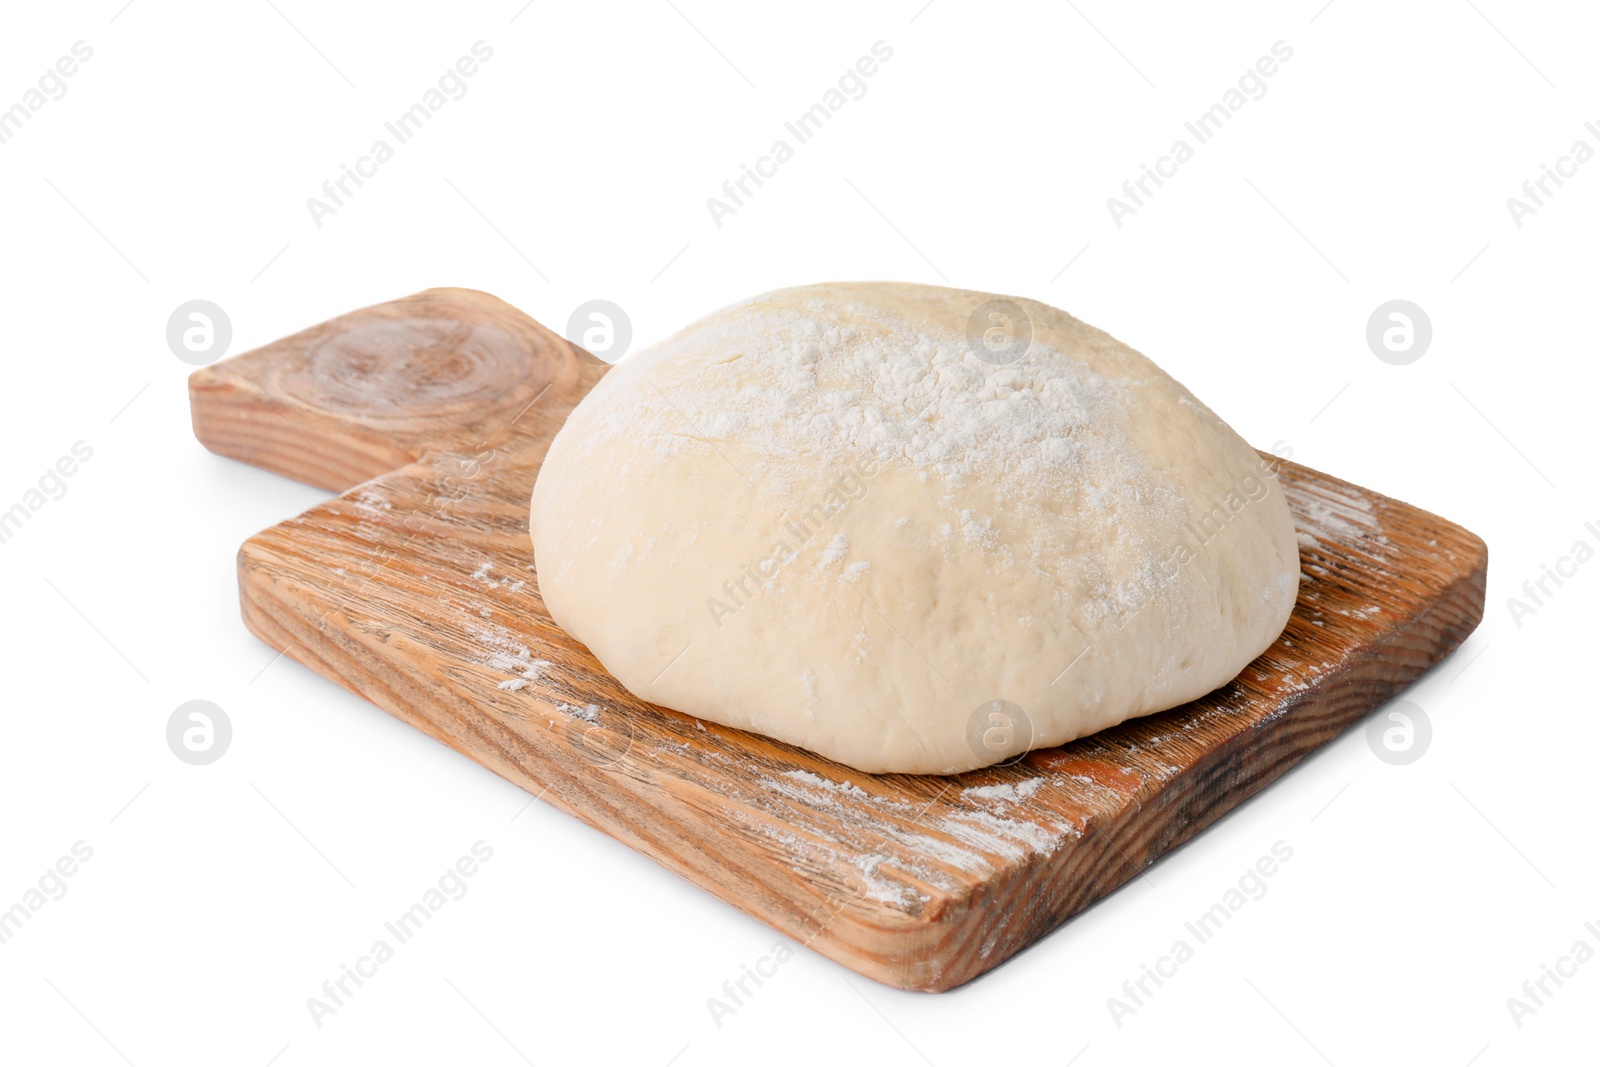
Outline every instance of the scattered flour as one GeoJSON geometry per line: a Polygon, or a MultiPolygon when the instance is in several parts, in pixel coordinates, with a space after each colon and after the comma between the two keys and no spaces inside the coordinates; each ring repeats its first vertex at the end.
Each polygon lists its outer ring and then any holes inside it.
{"type": "Polygon", "coordinates": [[[998,800],[1014,802],[1026,799],[1034,794],[1046,781],[1042,778],[1034,778],[1018,783],[1005,783],[989,786],[968,788],[963,790],[963,796],[983,800],[998,800]]]}
{"type": "Polygon", "coordinates": [[[846,795],[859,799],[871,800],[871,795],[848,781],[836,783],[804,770],[784,771],[784,776],[833,793],[846,795]]]}
{"type": "Polygon", "coordinates": [[[599,705],[591,703],[581,707],[572,704],[561,702],[555,702],[554,707],[573,718],[593,724],[599,723],[599,714],[602,709],[599,705]]]}

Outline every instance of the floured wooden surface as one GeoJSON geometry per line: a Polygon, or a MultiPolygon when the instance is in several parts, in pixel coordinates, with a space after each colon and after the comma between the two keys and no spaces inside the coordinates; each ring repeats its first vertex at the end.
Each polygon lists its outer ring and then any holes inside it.
{"type": "MultiPolygon", "coordinates": [[[[1486,552],[1472,533],[1406,505],[1286,462],[1281,476],[1300,534],[1302,581],[1297,608],[1282,638],[1227,687],[1189,705],[1132,722],[1008,766],[949,777],[862,774],[794,748],[642,703],[626,692],[543,612],[526,527],[527,504],[542,451],[568,411],[603,372],[519,313],[483,294],[441,289],[352,315],[207,370],[195,400],[197,432],[214,449],[288,474],[295,465],[322,465],[301,478],[334,486],[332,434],[391,446],[422,457],[251,539],[239,553],[244,619],[263,640],[839,963],[894,986],[939,991],[972,979],[1052,929],[1189,838],[1399,690],[1460,643],[1481,617],[1486,552]],[[368,322],[381,323],[381,351],[393,351],[408,315],[428,324],[415,347],[477,337],[475,359],[538,400],[450,435],[427,409],[402,434],[408,396],[427,398],[400,375],[374,375],[384,426],[351,413],[349,368],[341,374],[339,403],[322,408],[303,382],[309,334],[322,351],[333,328],[340,352],[361,354],[368,322]],[[439,321],[491,315],[498,333],[440,330],[439,321]],[[296,395],[259,402],[289,376],[298,382],[296,395]]],[[[418,374],[459,361],[412,358],[418,374]]]]}

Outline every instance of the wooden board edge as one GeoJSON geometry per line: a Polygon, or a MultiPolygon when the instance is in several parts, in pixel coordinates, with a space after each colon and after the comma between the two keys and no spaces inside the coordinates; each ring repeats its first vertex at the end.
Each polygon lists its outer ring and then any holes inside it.
{"type": "MultiPolygon", "coordinates": [[[[1008,924],[1003,941],[967,966],[952,972],[916,967],[916,973],[874,978],[899,988],[930,992],[944,992],[977,978],[1042,939],[1253,798],[1303,761],[1411,686],[1462,645],[1481,622],[1485,604],[1488,550],[1477,536],[1465,531],[1479,550],[1460,577],[1443,590],[1435,601],[1353,662],[1338,681],[1338,696],[1319,693],[1320,713],[1310,724],[1294,713],[1312,700],[1312,691],[1297,695],[1286,713],[1238,735],[1186,770],[1184,786],[1166,783],[1148,800],[1131,801],[1111,819],[1089,824],[1075,850],[1086,863],[1063,863],[1050,856],[1031,866],[1042,870],[1008,870],[1005,880],[1028,886],[1032,901],[1042,898],[1060,902],[1051,908],[1017,908],[1018,900],[1009,901],[1010,914],[1031,915],[1030,925],[1008,924]],[[1402,665],[1390,658],[1418,630],[1430,635],[1416,644],[1428,652],[1402,665]],[[1173,828],[1172,805],[1196,805],[1177,832],[1151,839],[1150,832],[1173,828]],[[1077,877],[1087,891],[1077,894],[1048,892],[1050,884],[1077,877]],[[1277,732],[1279,739],[1262,744],[1262,730],[1277,732]]],[[[969,920],[967,908],[956,908],[952,916],[969,920]]]]}
{"type": "MultiPolygon", "coordinates": [[[[898,965],[862,955],[862,944],[878,942],[888,956],[934,956],[950,931],[944,920],[953,901],[942,901],[919,916],[886,906],[854,907],[820,888],[810,900],[795,900],[794,882],[776,877],[763,881],[760,862],[733,863],[727,848],[703,849],[682,819],[666,819],[668,829],[682,832],[655,839],[634,832],[621,822],[605,823],[596,814],[613,808],[601,795],[611,784],[593,788],[594,766],[580,761],[565,765],[545,752],[538,768],[551,776],[546,780],[534,779],[521,762],[508,759],[489,764],[479,757],[487,749],[507,749],[507,737],[471,748],[416,708],[425,701],[408,701],[403,687],[385,683],[380,677],[405,670],[365,648],[337,627],[317,628],[304,608],[316,602],[316,588],[297,586],[298,599],[260,575],[273,568],[273,551],[258,536],[245,542],[238,554],[241,616],[247,628],[262,641],[403,722],[580,821],[642,853],[658,865],[801,944],[858,973],[899,988],[913,988],[897,980],[898,965]],[[577,793],[591,801],[583,805],[571,799],[577,793]],[[363,659],[380,670],[358,669],[363,659]],[[730,884],[741,887],[738,895],[727,892],[730,884]]],[[[471,709],[480,719],[478,738],[506,732],[488,716],[471,709]]],[[[518,737],[508,747],[527,744],[518,737]]]]}
{"type": "Polygon", "coordinates": [[[332,492],[341,492],[410,463],[414,458],[387,440],[302,410],[296,423],[284,409],[258,390],[209,374],[210,367],[191,374],[188,384],[193,432],[199,443],[212,453],[332,492]]]}

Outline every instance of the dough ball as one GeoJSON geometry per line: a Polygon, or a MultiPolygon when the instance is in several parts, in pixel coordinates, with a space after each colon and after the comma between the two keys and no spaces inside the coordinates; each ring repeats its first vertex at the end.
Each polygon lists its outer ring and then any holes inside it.
{"type": "Polygon", "coordinates": [[[1274,469],[1205,405],[1139,353],[1059,310],[1031,300],[906,283],[833,283],[772,292],[719,311],[612,368],[556,434],[533,490],[531,525],[540,590],[551,615],[635,695],[666,707],[789,742],[865,772],[952,773],[996,763],[1186,702],[1225,684],[1280,635],[1296,598],[1299,573],[1296,535],[1274,469]]]}

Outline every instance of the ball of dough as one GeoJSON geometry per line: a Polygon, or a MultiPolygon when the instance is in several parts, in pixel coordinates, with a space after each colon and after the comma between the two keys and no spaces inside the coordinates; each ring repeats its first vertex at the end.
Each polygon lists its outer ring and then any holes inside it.
{"type": "Polygon", "coordinates": [[[635,695],[666,707],[789,742],[865,772],[951,773],[989,765],[1191,700],[1225,684],[1280,635],[1297,596],[1297,541],[1275,468],[1178,383],[1137,352],[1055,308],[1024,298],[899,283],[836,283],[776,291],[721,310],[610,369],[554,438],[532,494],[531,527],[540,590],[551,615],[635,695]]]}

